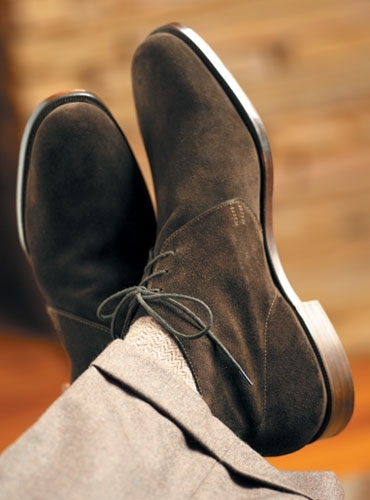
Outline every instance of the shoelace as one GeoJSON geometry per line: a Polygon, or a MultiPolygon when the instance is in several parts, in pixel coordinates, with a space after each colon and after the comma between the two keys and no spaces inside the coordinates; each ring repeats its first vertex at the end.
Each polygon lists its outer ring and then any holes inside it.
{"type": "MultiPolygon", "coordinates": [[[[98,318],[102,320],[110,320],[110,325],[112,338],[124,338],[129,328],[137,308],[138,304],[142,306],[146,313],[158,322],[167,332],[176,337],[192,339],[198,339],[206,335],[216,344],[236,367],[245,380],[251,385],[254,384],[230,352],[216,336],[212,333],[211,329],[213,325],[213,313],[209,307],[205,302],[198,298],[182,294],[164,292],[158,288],[154,289],[148,289],[145,285],[155,277],[160,276],[168,272],[165,270],[160,270],[150,274],[142,280],[140,284],[117,292],[105,299],[99,306],[97,312],[98,318]],[[189,334],[179,331],[174,328],[159,314],[148,303],[165,302],[170,305],[175,310],[179,310],[189,317],[200,330],[193,334],[189,334]],[[207,321],[204,323],[201,318],[181,302],[186,302],[200,305],[204,309],[207,321]],[[108,309],[112,309],[108,312],[104,312],[108,309]]],[[[174,253],[173,251],[168,251],[150,259],[144,270],[144,275],[158,261],[174,253]]]]}

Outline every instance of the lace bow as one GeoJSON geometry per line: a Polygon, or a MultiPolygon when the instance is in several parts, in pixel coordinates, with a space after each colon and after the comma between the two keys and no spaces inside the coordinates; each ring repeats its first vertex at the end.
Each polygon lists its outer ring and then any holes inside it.
{"type": "MultiPolygon", "coordinates": [[[[145,285],[152,279],[167,273],[167,270],[160,270],[146,276],[140,284],[117,292],[111,295],[100,304],[97,311],[98,318],[102,320],[110,320],[111,330],[111,334],[113,338],[124,338],[131,324],[138,306],[142,306],[146,313],[158,322],[167,332],[176,337],[191,339],[197,339],[206,336],[212,340],[235,366],[246,381],[251,385],[254,384],[230,352],[216,336],[212,333],[211,329],[213,325],[213,314],[210,308],[205,302],[198,298],[182,294],[172,293],[167,293],[158,288],[148,289],[145,285]],[[196,326],[200,330],[193,334],[190,334],[177,330],[151,306],[157,302],[164,302],[171,307],[174,311],[178,310],[185,314],[196,326]],[[183,303],[198,304],[204,310],[206,318],[204,323],[200,317],[183,303]]],[[[173,250],[158,255],[150,260],[145,268],[144,273],[153,266],[156,262],[174,254],[173,250]]]]}

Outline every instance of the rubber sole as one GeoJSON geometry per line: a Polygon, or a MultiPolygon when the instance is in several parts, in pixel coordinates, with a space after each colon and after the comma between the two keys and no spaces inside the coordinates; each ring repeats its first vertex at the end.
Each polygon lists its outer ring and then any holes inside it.
{"type": "Polygon", "coordinates": [[[264,238],[265,250],[271,274],[275,284],[290,305],[306,334],[321,368],[327,391],[327,404],[326,413],[319,431],[313,440],[330,437],[339,433],[347,424],[352,416],[354,405],[354,386],[350,366],[342,345],[331,322],[318,301],[302,302],[295,293],[287,278],[278,255],[273,232],[272,209],[273,183],[273,164],[270,146],[264,126],[258,114],[242,89],[215,53],[199,35],[189,28],[177,23],[173,23],[159,28],[149,36],[159,33],[168,33],[181,39],[200,59],[208,69],[227,95],[244,122],[252,136],[258,153],[261,169],[261,221],[264,238]]]}

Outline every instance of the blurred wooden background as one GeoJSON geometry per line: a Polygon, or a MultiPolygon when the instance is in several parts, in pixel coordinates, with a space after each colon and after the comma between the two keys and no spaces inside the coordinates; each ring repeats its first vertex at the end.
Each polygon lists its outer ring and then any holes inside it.
{"type": "MultiPolygon", "coordinates": [[[[85,88],[97,93],[110,108],[128,137],[149,181],[150,177],[136,122],[130,84],[130,61],[136,47],[151,30],[169,21],[179,21],[195,29],[215,50],[248,94],[262,118],[270,137],[275,165],[274,226],[280,256],[290,281],[303,300],[319,299],[329,314],[354,365],[364,414],[357,419],[356,436],[348,435],[347,442],[352,446],[339,466],[331,465],[344,445],[340,438],[326,442],[311,460],[301,462],[302,466],[314,467],[318,459],[320,468],[337,468],[339,473],[354,472],[349,465],[355,454],[367,458],[359,467],[370,470],[370,440],[365,445],[362,437],[366,427],[369,436],[369,397],[363,377],[369,377],[370,338],[370,2],[366,0],[83,0],[18,0],[14,2],[0,0],[7,106],[0,109],[11,129],[12,151],[8,154],[6,172],[1,165],[2,189],[11,202],[14,185],[16,153],[22,128],[29,114],[40,101],[59,90],[85,88]]],[[[8,369],[1,382],[0,403],[9,402],[8,379],[16,377],[22,392],[22,376],[27,379],[25,400],[30,408],[40,390],[40,380],[26,375],[25,365],[31,370],[32,360],[37,359],[38,372],[50,369],[50,360],[55,356],[56,373],[41,402],[30,418],[23,421],[24,428],[56,395],[66,371],[64,356],[47,336],[49,325],[41,311],[40,300],[24,261],[16,249],[11,210],[1,224],[4,235],[1,242],[0,289],[0,316],[8,326],[0,340],[0,352],[8,369]],[[46,332],[47,339],[35,338],[34,332],[46,332]],[[10,285],[14,291],[12,301],[8,302],[10,285]],[[22,332],[21,337],[14,335],[13,330],[22,332]],[[43,358],[47,352],[51,357],[48,361],[43,358]]],[[[19,402],[18,415],[25,415],[26,407],[19,402]]],[[[2,148],[9,147],[9,139],[2,148]]]]}
{"type": "Polygon", "coordinates": [[[370,349],[370,164],[370,2],[366,0],[228,0],[84,0],[77,2],[70,0],[18,0],[9,4],[9,25],[7,41],[11,73],[11,87],[20,127],[37,104],[55,91],[73,88],[86,88],[98,94],[109,106],[129,138],[142,165],[147,168],[137,128],[131,93],[130,62],[135,48],[152,29],[170,20],[179,20],[196,30],[214,48],[248,94],[262,117],[270,137],[275,163],[275,230],[280,254],[290,279],[303,299],[318,298],[329,312],[348,350],[370,349]]]}

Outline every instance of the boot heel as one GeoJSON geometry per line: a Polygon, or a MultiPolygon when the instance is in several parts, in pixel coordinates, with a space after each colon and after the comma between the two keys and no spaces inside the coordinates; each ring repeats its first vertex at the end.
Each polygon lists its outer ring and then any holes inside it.
{"type": "Polygon", "coordinates": [[[348,423],[352,415],[354,407],[354,386],[350,366],[342,345],[333,325],[319,302],[315,300],[302,302],[296,294],[287,278],[278,255],[272,230],[271,197],[267,197],[266,219],[264,228],[267,254],[273,278],[279,290],[291,305],[301,322],[311,343],[321,367],[327,391],[327,406],[326,415],[319,431],[313,440],[331,437],[342,431],[348,423]]]}
{"type": "Polygon", "coordinates": [[[352,415],[354,406],[354,389],[351,371],[349,363],[339,338],[332,324],[324,310],[318,301],[314,300],[313,301],[301,302],[297,308],[300,315],[305,324],[313,343],[313,347],[317,353],[319,361],[323,369],[323,373],[328,392],[328,403],[327,414],[320,431],[314,439],[320,439],[330,437],[336,435],[346,426],[352,415]]]}

